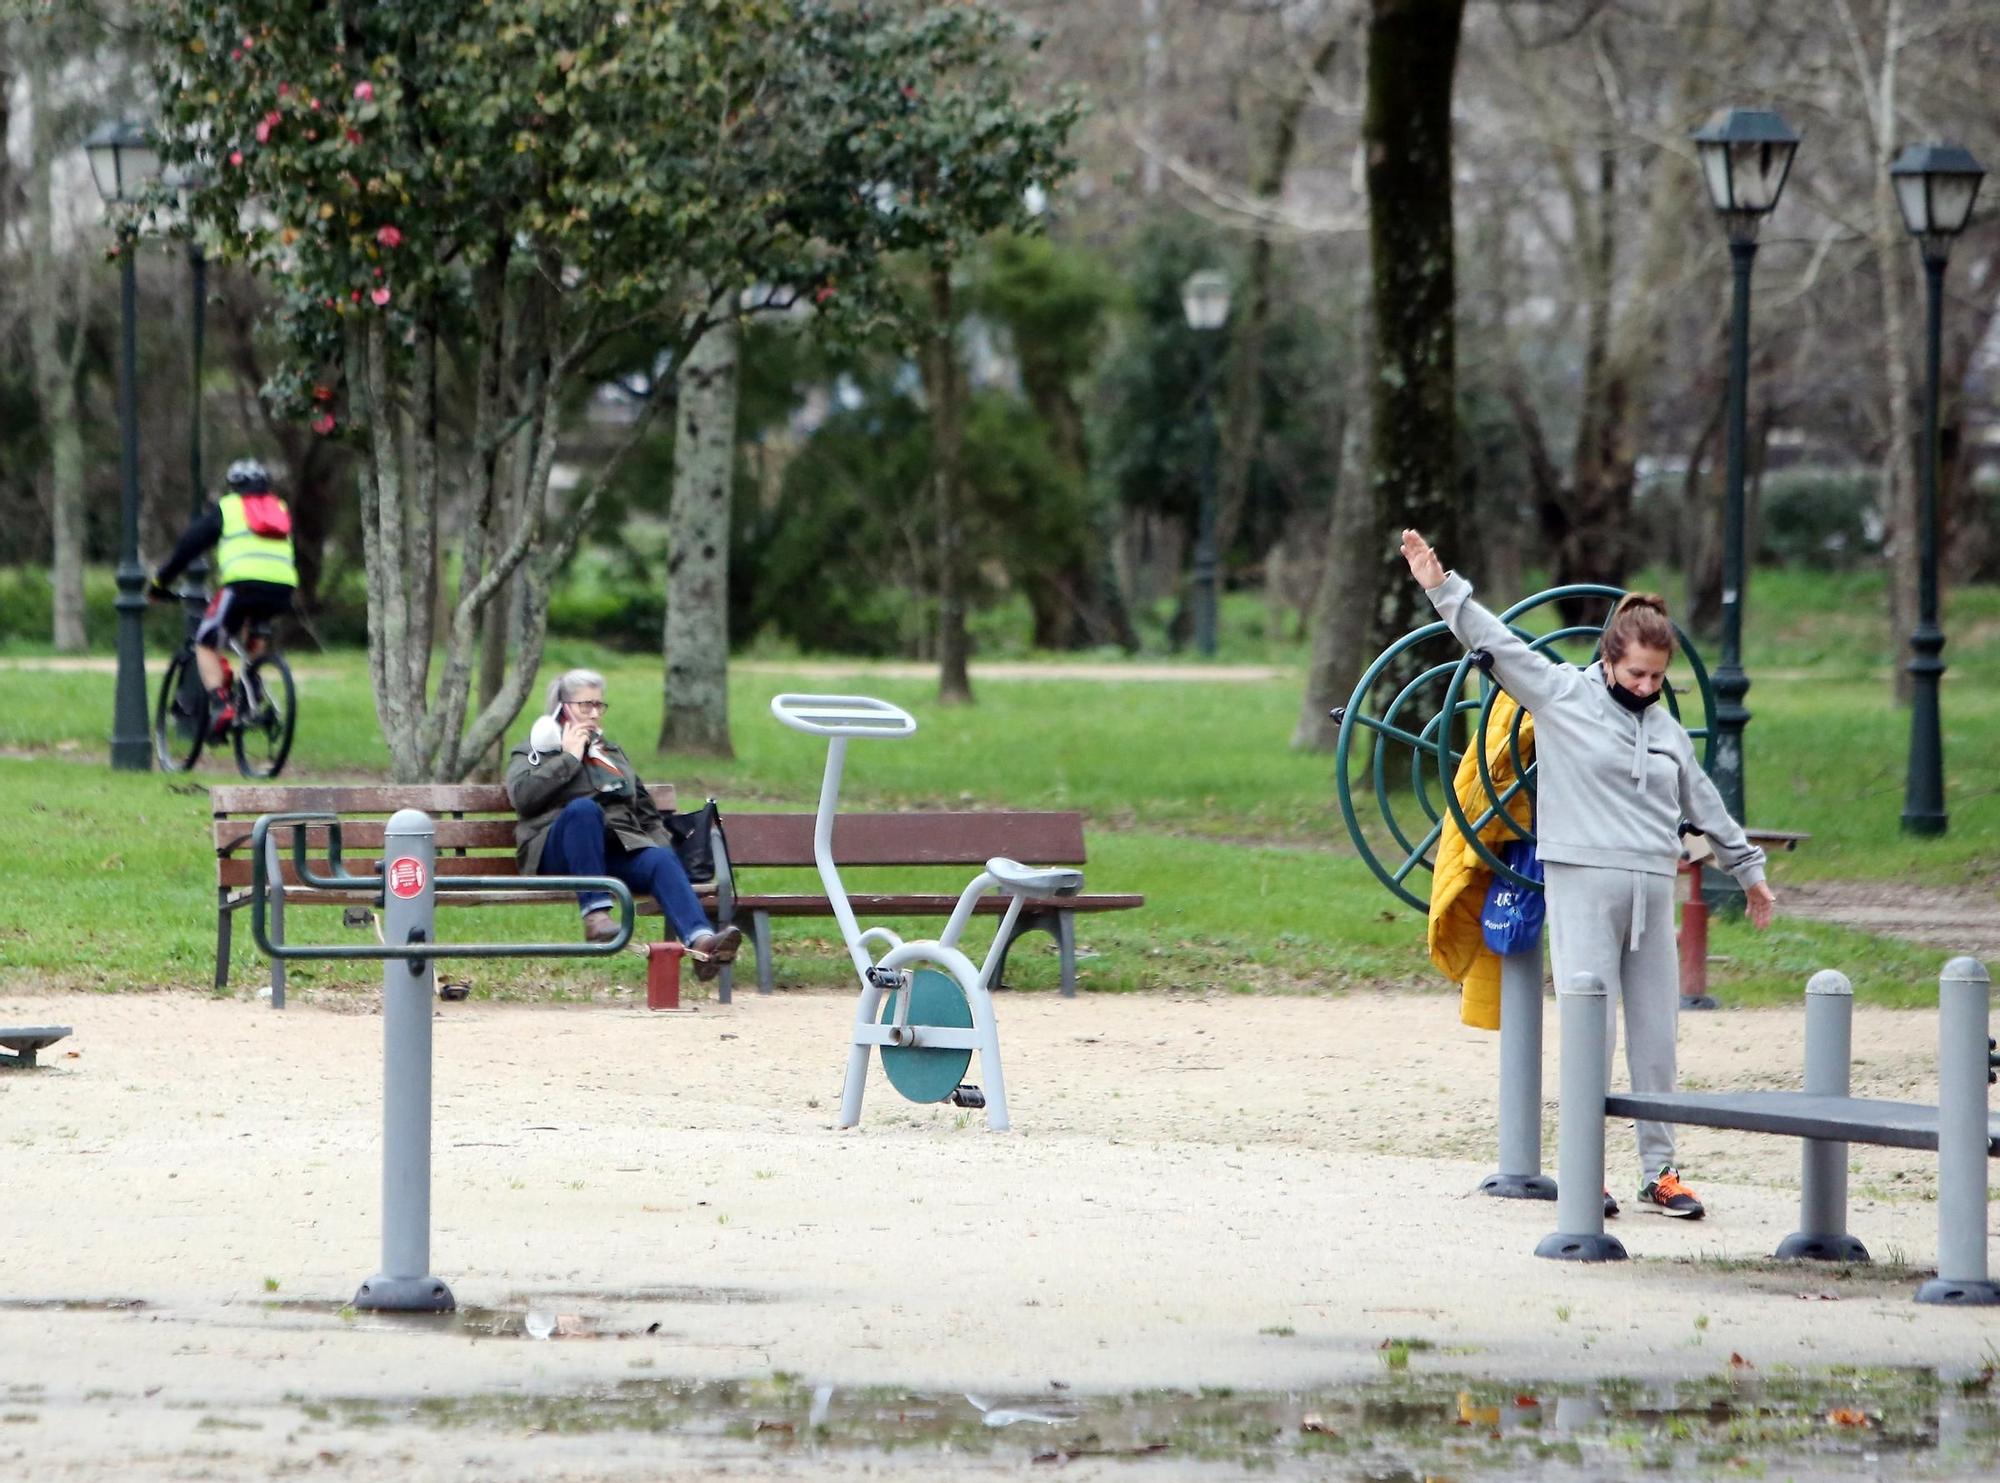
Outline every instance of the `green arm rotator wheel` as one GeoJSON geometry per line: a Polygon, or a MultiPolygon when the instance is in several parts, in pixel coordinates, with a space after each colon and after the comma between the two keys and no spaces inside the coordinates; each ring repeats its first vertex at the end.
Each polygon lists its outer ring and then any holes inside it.
{"type": "MultiPolygon", "coordinates": [[[[882,1067],[895,1090],[911,1102],[936,1103],[951,1100],[963,1081],[972,1057],[971,1048],[957,1049],[885,1045],[880,1048],[882,1067]]],[[[969,1029],[974,1025],[971,1010],[956,981],[939,970],[926,968],[913,971],[909,988],[910,1008],[904,1022],[910,1025],[969,1029]]],[[[884,995],[878,1023],[895,1023],[902,989],[884,995]]]]}
{"type": "MultiPolygon", "coordinates": [[[[1434,869],[1434,849],[1448,815],[1485,866],[1504,878],[1523,882],[1477,835],[1497,815],[1516,836],[1533,838],[1505,813],[1505,805],[1522,790],[1533,791],[1536,766],[1521,755],[1518,715],[1507,741],[1516,779],[1498,788],[1486,764],[1492,706],[1501,691],[1477,656],[1463,652],[1443,622],[1432,622],[1397,640],[1367,668],[1347,704],[1331,712],[1339,727],[1335,778],[1341,813],[1360,858],[1394,895],[1420,912],[1428,909],[1428,889],[1419,892],[1406,882],[1417,869],[1434,869]],[[1461,738],[1468,729],[1479,756],[1485,802],[1472,816],[1460,804],[1452,784],[1461,756],[1461,738]],[[1363,765],[1379,821],[1373,837],[1362,825],[1354,790],[1354,764],[1363,765]],[[1425,827],[1409,830],[1397,816],[1398,801],[1420,814],[1425,827]],[[1476,695],[1467,693],[1470,674],[1479,673],[1476,695]],[[1385,845],[1401,854],[1378,855],[1385,845]],[[1429,644],[1430,660],[1418,655],[1429,644]]],[[[1624,590],[1598,584],[1575,584],[1533,594],[1498,615],[1535,649],[1557,657],[1563,644],[1599,638],[1602,624],[1561,624],[1553,631],[1536,637],[1519,624],[1522,616],[1547,605],[1601,599],[1609,612],[1624,590]]],[[[1691,671],[1703,724],[1689,726],[1690,735],[1702,743],[1703,768],[1713,767],[1713,696],[1706,665],[1677,625],[1680,656],[1691,671]]],[[[1668,689],[1666,705],[1686,725],[1680,702],[1690,691],[1668,689]]]]}

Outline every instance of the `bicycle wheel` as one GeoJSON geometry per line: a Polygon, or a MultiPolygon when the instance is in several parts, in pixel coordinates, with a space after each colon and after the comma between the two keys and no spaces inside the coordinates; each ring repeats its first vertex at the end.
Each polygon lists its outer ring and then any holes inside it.
{"type": "Polygon", "coordinates": [[[191,646],[184,646],[171,660],[159,689],[152,730],[154,751],[161,770],[174,774],[191,769],[199,758],[209,730],[209,695],[199,673],[191,646]]]}
{"type": "Polygon", "coordinates": [[[246,777],[267,778],[276,776],[286,761],[293,741],[296,716],[295,688],[289,667],[281,654],[269,653],[249,662],[237,686],[239,716],[232,735],[239,770],[246,777]]]}

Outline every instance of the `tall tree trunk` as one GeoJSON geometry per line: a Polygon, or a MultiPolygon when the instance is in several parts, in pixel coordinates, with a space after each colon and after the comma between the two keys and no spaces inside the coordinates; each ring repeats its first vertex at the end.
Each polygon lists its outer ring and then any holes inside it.
{"type": "MultiPolygon", "coordinates": [[[[1262,419],[1262,358],[1272,310],[1275,247],[1268,227],[1259,226],[1249,244],[1241,291],[1245,301],[1230,335],[1230,361],[1222,423],[1218,508],[1214,536],[1218,571],[1226,568],[1227,555],[1240,529],[1247,508],[1262,419]]],[[[1250,190],[1259,202],[1275,204],[1281,199],[1298,140],[1298,123],[1316,80],[1326,77],[1339,53],[1339,39],[1350,23],[1344,10],[1337,10],[1306,59],[1283,80],[1250,190]]]]}
{"type": "Polygon", "coordinates": [[[964,563],[963,468],[964,411],[962,381],[956,359],[954,298],[948,261],[932,263],[928,280],[932,314],[931,331],[923,350],[923,372],[933,431],[934,499],[937,519],[938,587],[939,703],[948,705],[971,702],[964,563]]]}
{"type": "Polygon", "coordinates": [[[1368,197],[1375,373],[1370,381],[1371,472],[1377,523],[1367,550],[1377,569],[1374,617],[1365,647],[1377,651],[1418,622],[1421,594],[1396,553],[1393,532],[1404,525],[1417,528],[1452,561],[1469,566],[1476,555],[1466,547],[1462,491],[1456,467],[1454,232],[1451,103],[1464,0],[1372,0],[1368,31],[1367,92],[1363,126],[1368,197]]]}
{"type": "Polygon", "coordinates": [[[1907,353],[1907,288],[1913,259],[1887,170],[1901,132],[1897,104],[1900,52],[1905,43],[1903,0],[1885,0],[1878,58],[1871,61],[1864,32],[1849,0],[1840,0],[1834,9],[1847,37],[1869,145],[1868,164],[1874,187],[1870,205],[1870,233],[1880,290],[1888,436],[1883,478],[1883,500],[1889,572],[1889,618],[1898,661],[1892,665],[1893,697],[1899,703],[1909,702],[1912,683],[1904,664],[1906,640],[1916,623],[1920,558],[1917,539],[1916,432],[1911,400],[1912,380],[1907,353]]]}
{"type": "Polygon", "coordinates": [[[41,45],[32,41],[27,48],[26,80],[33,115],[27,188],[29,235],[28,339],[35,389],[50,453],[48,487],[52,534],[52,643],[59,652],[80,652],[86,645],[84,577],[85,514],[83,494],[84,458],[76,395],[78,360],[86,339],[82,323],[73,323],[68,347],[60,339],[65,306],[80,307],[82,297],[65,292],[63,265],[55,250],[53,223],[55,196],[52,165],[61,152],[57,142],[56,109],[47,57],[41,45]]]}
{"type": "Polygon", "coordinates": [[[1331,751],[1337,743],[1339,727],[1330,719],[1330,709],[1345,704],[1376,651],[1355,641],[1368,631],[1377,605],[1380,567],[1373,544],[1380,522],[1371,470],[1363,467],[1360,418],[1350,420],[1341,440],[1341,459],[1335,476],[1323,571],[1316,589],[1311,620],[1311,653],[1302,708],[1290,745],[1297,750],[1331,751]]]}
{"type": "Polygon", "coordinates": [[[669,524],[664,641],[665,704],[658,746],[661,751],[670,749],[723,758],[733,757],[728,718],[728,561],[737,418],[740,331],[727,303],[719,300],[724,316],[693,345],[676,374],[677,414],[669,524]]]}

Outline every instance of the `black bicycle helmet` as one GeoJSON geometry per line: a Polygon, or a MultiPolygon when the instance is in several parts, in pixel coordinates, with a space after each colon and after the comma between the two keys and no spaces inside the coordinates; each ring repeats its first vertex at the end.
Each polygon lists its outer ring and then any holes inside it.
{"type": "Polygon", "coordinates": [[[229,465],[226,475],[226,483],[230,492],[236,494],[268,493],[270,489],[269,475],[263,464],[255,459],[246,458],[234,461],[229,465]]]}

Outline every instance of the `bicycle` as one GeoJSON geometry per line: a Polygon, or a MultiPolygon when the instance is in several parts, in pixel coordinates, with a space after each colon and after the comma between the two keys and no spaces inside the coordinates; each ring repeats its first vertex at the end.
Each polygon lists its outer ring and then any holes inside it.
{"type": "MultiPolygon", "coordinates": [[[[227,652],[236,662],[223,659],[236,715],[223,732],[231,740],[239,771],[248,778],[275,778],[287,760],[295,735],[296,695],[292,674],[282,653],[274,646],[271,623],[259,621],[247,625],[248,648],[236,635],[226,635],[227,652]]],[[[176,773],[193,769],[205,745],[222,740],[210,725],[212,697],[199,674],[192,621],[167,669],[156,700],[152,732],[155,753],[163,772],[176,773]]],[[[169,596],[187,603],[201,594],[176,591],[169,596]]]]}

